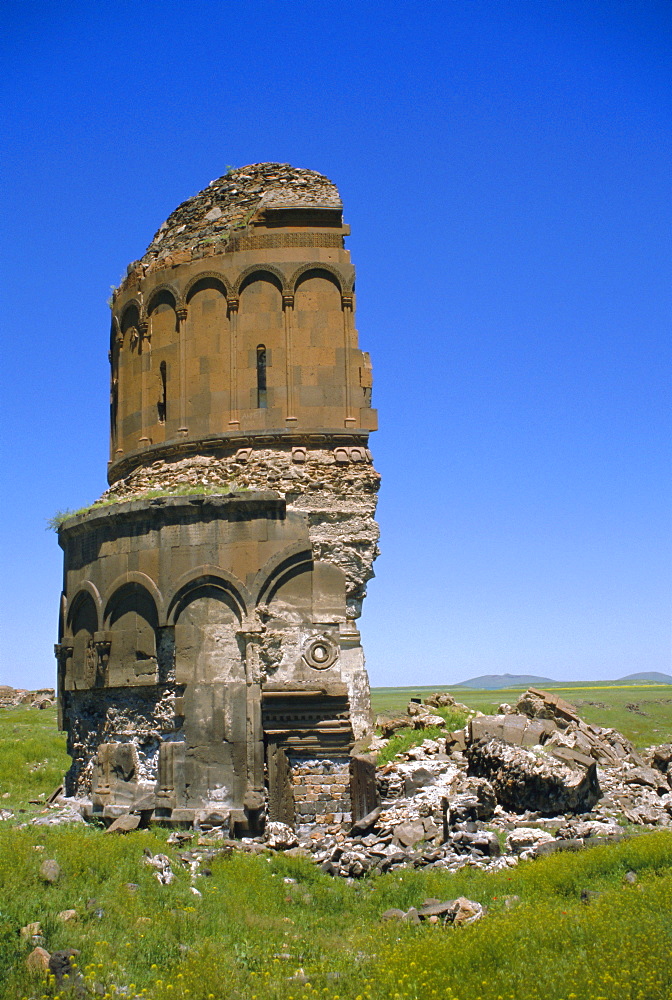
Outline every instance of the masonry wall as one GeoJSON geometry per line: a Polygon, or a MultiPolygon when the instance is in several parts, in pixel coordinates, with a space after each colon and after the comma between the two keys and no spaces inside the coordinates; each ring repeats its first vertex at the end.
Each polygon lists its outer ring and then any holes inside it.
{"type": "Polygon", "coordinates": [[[291,757],[292,783],[294,796],[296,825],[300,827],[309,827],[319,825],[349,824],[352,819],[352,808],[350,794],[350,774],[348,758],[334,759],[308,759],[291,757]]]}

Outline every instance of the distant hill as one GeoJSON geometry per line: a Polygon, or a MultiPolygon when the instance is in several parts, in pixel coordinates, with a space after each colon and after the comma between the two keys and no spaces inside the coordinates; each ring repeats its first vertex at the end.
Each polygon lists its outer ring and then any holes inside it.
{"type": "Polygon", "coordinates": [[[594,683],[608,685],[647,683],[672,684],[672,675],[659,672],[652,671],[635,673],[613,680],[604,680],[593,682],[576,680],[563,682],[540,676],[503,674],[493,675],[482,675],[451,686],[451,688],[464,688],[488,690],[497,690],[507,688],[525,688],[529,686],[541,687],[562,685],[569,686],[579,686],[583,683],[594,683]]]}
{"type": "Polygon", "coordinates": [[[531,675],[499,674],[501,675],[484,675],[470,679],[459,684],[451,685],[451,688],[466,688],[495,690],[499,689],[546,685],[560,683],[549,678],[531,675]]]}
{"type": "Polygon", "coordinates": [[[648,682],[664,684],[672,684],[672,675],[653,671],[651,672],[643,672],[635,673],[619,678],[619,682],[648,682]]]}

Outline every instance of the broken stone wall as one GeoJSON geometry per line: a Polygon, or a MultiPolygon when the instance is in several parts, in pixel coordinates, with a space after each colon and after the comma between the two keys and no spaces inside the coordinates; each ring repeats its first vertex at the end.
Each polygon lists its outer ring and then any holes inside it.
{"type": "Polygon", "coordinates": [[[321,825],[346,824],[351,821],[352,809],[350,795],[350,774],[348,758],[327,760],[305,759],[295,757],[290,759],[291,764],[296,823],[298,827],[321,825]]]}

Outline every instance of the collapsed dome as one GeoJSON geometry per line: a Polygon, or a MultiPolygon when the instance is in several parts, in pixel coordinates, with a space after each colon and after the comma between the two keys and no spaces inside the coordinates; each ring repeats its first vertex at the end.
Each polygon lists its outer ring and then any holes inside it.
{"type": "Polygon", "coordinates": [[[225,245],[236,232],[246,227],[255,216],[263,216],[267,209],[295,208],[308,209],[324,209],[341,213],[342,205],[338,189],[327,177],[312,170],[295,168],[288,164],[261,163],[228,170],[225,175],[213,181],[203,190],[177,207],[160,227],[142,259],[146,263],[184,249],[208,249],[215,242],[225,245]]]}

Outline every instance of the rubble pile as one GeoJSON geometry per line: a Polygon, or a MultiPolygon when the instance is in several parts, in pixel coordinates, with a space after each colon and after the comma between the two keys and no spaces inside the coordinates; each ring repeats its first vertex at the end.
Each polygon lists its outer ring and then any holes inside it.
{"type": "MultiPolygon", "coordinates": [[[[623,836],[622,820],[641,826],[672,826],[672,744],[664,744],[641,754],[617,731],[585,724],[567,702],[550,693],[531,688],[522,695],[514,709],[503,705],[498,716],[473,715],[464,729],[437,739],[427,739],[377,770],[376,783],[381,805],[355,823],[348,833],[339,828],[298,830],[298,847],[333,875],[352,877],[410,866],[456,870],[467,865],[496,870],[539,855],[617,840],[623,836]]],[[[406,715],[377,721],[384,733],[392,734],[403,725],[424,728],[414,721],[426,719],[432,706],[457,706],[449,694],[410,703],[406,715]]],[[[374,744],[380,749],[387,741],[379,738],[374,744]]]]}
{"type": "MultiPolygon", "coordinates": [[[[231,840],[225,814],[191,833],[175,831],[168,842],[182,846],[195,839],[197,845],[180,856],[196,878],[212,858],[237,850],[255,853],[272,850],[313,859],[325,873],[350,879],[406,867],[430,867],[454,871],[469,865],[495,871],[544,854],[618,840],[624,835],[623,822],[643,827],[672,827],[672,742],[638,753],[619,732],[585,724],[568,704],[553,695],[530,688],[514,707],[504,706],[496,716],[474,715],[462,730],[424,741],[379,767],[370,766],[371,794],[379,804],[346,828],[343,824],[290,826],[279,822],[267,822],[264,836],[231,840]]],[[[420,920],[433,918],[452,923],[449,908],[458,901],[430,901],[427,906],[448,906],[448,910],[389,915],[389,919],[420,920]]],[[[431,708],[456,705],[449,695],[442,701],[411,702],[404,722],[432,717],[431,708]]],[[[40,817],[32,822],[67,822],[78,803],[58,795],[49,804],[55,818],[40,817]]],[[[170,878],[168,860],[161,856],[151,862],[159,880],[170,878]]],[[[140,825],[140,816],[126,816],[137,821],[110,827],[109,832],[124,833],[140,825]]],[[[379,750],[388,740],[376,737],[372,744],[379,750]]]]}

